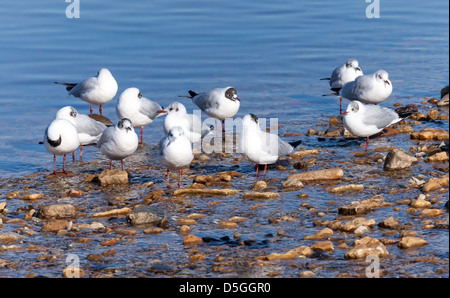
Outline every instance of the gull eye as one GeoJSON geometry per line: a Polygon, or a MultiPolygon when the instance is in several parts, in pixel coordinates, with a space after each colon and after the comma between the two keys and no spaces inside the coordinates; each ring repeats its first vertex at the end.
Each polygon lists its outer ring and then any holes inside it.
{"type": "Polygon", "coordinates": [[[177,112],[180,110],[177,108],[176,111],[177,112]]]}
{"type": "Polygon", "coordinates": [[[140,91],[138,94],[138,98],[142,98],[142,93],[140,91]]]}
{"type": "Polygon", "coordinates": [[[169,111],[172,111],[173,109],[174,108],[169,108],[169,111]]]}

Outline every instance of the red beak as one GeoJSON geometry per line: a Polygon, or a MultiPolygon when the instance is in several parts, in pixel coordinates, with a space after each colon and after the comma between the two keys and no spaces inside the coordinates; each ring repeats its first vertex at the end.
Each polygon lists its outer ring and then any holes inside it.
{"type": "Polygon", "coordinates": [[[387,80],[384,82],[390,85],[389,81],[387,80]]]}
{"type": "Polygon", "coordinates": [[[341,114],[344,115],[348,114],[348,111],[346,111],[341,114]]]}
{"type": "Polygon", "coordinates": [[[237,97],[235,98],[239,101],[241,100],[237,97]]]}
{"type": "Polygon", "coordinates": [[[164,110],[158,110],[157,113],[168,113],[164,110]]]}

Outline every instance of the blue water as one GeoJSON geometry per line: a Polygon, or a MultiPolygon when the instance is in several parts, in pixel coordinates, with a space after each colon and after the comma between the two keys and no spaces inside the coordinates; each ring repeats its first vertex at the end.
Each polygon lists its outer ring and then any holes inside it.
{"type": "MultiPolygon", "coordinates": [[[[46,127],[60,107],[69,104],[86,114],[90,106],[81,100],[67,96],[63,86],[53,85],[54,81],[77,81],[96,74],[100,67],[108,67],[119,82],[119,93],[131,86],[139,87],[143,94],[165,106],[190,90],[205,91],[215,87],[233,85],[241,98],[241,108],[236,117],[252,112],[261,117],[274,117],[284,124],[292,122],[310,124],[336,114],[338,108],[336,99],[320,96],[329,91],[327,83],[318,79],[330,75],[332,69],[351,57],[357,58],[364,72],[370,73],[382,68],[388,71],[394,87],[393,95],[383,104],[390,107],[394,103],[420,103],[425,95],[439,97],[439,89],[448,84],[449,64],[449,3],[441,0],[380,1],[380,18],[366,18],[366,8],[369,4],[362,0],[340,1],[294,1],[290,0],[232,1],[142,1],[94,1],[80,0],[80,18],[66,18],[66,8],[69,4],[62,0],[43,0],[39,1],[3,1],[0,5],[0,177],[51,169],[53,164],[50,156],[39,143],[46,127]]],[[[147,143],[156,144],[163,135],[161,118],[144,130],[147,143]]],[[[115,104],[119,95],[104,107],[104,114],[116,123],[115,104]]],[[[84,159],[93,159],[96,153],[93,148],[88,148],[84,159]]],[[[186,101],[189,111],[195,107],[186,101]]]]}

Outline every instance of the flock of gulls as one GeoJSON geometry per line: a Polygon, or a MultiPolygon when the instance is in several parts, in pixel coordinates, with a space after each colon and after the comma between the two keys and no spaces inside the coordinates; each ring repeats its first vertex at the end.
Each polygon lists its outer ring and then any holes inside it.
{"type": "MultiPolygon", "coordinates": [[[[167,186],[169,187],[170,171],[179,171],[178,187],[181,187],[181,169],[190,164],[193,159],[193,144],[214,131],[214,127],[206,125],[198,116],[188,113],[186,107],[181,102],[173,102],[166,108],[143,96],[140,90],[134,87],[125,89],[119,96],[116,106],[116,113],[119,120],[116,125],[108,127],[92,118],[93,106],[99,106],[99,113],[102,114],[102,106],[112,100],[117,94],[118,84],[109,70],[102,67],[96,76],[88,78],[78,83],[70,83],[54,82],[66,86],[68,94],[90,103],[90,115],[80,113],[71,106],[65,106],[58,111],[55,118],[46,128],[43,141],[48,152],[53,155],[54,165],[52,173],[56,175],[56,156],[63,156],[63,166],[62,173],[66,173],[66,154],[72,153],[74,159],[74,153],[81,145],[80,158],[85,145],[95,144],[103,155],[109,159],[112,170],[112,160],[120,160],[123,171],[124,159],[132,155],[143,141],[143,128],[152,123],[155,118],[165,115],[164,128],[165,137],[159,142],[159,161],[167,170],[167,186]],[[140,140],[135,130],[140,128],[140,140]]],[[[321,80],[329,80],[330,88],[334,93],[325,95],[339,96],[341,107],[343,98],[350,100],[346,111],[342,112],[344,127],[355,136],[367,138],[365,150],[367,152],[369,137],[378,133],[387,127],[402,120],[404,115],[399,116],[395,111],[376,105],[388,98],[392,92],[392,85],[386,71],[380,70],[372,74],[364,75],[356,59],[350,59],[341,66],[335,68],[330,77],[321,80]]],[[[264,165],[264,177],[268,165],[276,162],[279,157],[290,154],[302,141],[288,143],[274,134],[260,129],[258,116],[249,113],[243,117],[241,134],[239,142],[239,149],[246,159],[256,164],[256,174],[257,178],[259,165],[264,165]]],[[[240,108],[240,100],[234,87],[214,88],[207,92],[198,93],[188,90],[189,96],[179,96],[189,98],[203,113],[216,120],[216,128],[218,131],[217,120],[222,121],[222,133],[225,134],[225,120],[233,118],[240,108]]]]}

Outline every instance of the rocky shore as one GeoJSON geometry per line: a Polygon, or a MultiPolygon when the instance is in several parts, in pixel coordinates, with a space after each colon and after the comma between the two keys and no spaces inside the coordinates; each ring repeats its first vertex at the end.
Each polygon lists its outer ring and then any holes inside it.
{"type": "Polygon", "coordinates": [[[406,120],[373,137],[367,153],[363,153],[363,141],[345,132],[340,117],[333,117],[312,127],[283,126],[284,137],[299,135],[304,141],[299,150],[270,167],[265,180],[255,178],[253,165],[247,162],[238,154],[201,154],[196,156],[190,167],[183,170],[183,187],[166,189],[164,172],[155,159],[156,146],[145,144],[127,162],[127,171],[103,170],[106,162],[98,160],[72,163],[68,174],[37,173],[23,177],[0,179],[0,277],[67,277],[74,274],[81,277],[366,277],[367,257],[379,259],[381,277],[448,277],[448,194],[449,174],[448,91],[441,99],[425,98],[420,106],[403,106],[397,103],[394,108],[413,109],[414,113],[406,120]]]}

